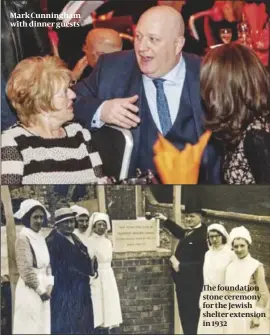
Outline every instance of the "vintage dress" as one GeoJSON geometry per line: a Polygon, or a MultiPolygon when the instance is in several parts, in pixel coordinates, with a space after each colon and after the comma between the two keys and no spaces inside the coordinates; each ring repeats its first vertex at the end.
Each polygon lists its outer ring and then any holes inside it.
{"type": "Polygon", "coordinates": [[[71,236],[74,244],[54,229],[46,239],[50,255],[51,261],[52,271],[55,278],[55,283],[51,300],[52,322],[52,334],[91,334],[93,331],[93,313],[89,281],[89,277],[92,273],[92,269],[91,260],[88,254],[87,249],[73,233],[71,236]]]}
{"type": "MultiPolygon", "coordinates": [[[[221,247],[215,250],[211,245],[209,251],[206,252],[205,257],[203,269],[204,285],[215,286],[224,285],[225,281],[225,274],[226,268],[230,262],[236,258],[234,253],[227,244],[219,246],[221,247]]],[[[198,328],[198,334],[224,334],[224,327],[221,323],[218,327],[212,325],[212,321],[221,321],[222,319],[218,317],[206,317],[203,315],[207,312],[212,313],[222,309],[212,308],[203,308],[203,302],[214,304],[219,301],[211,300],[211,301],[202,299],[204,295],[220,295],[224,293],[216,290],[214,291],[202,291],[200,299],[200,308],[201,310],[199,323],[198,328]],[[211,323],[211,326],[204,326],[202,321],[207,321],[211,323]]]]}
{"type": "Polygon", "coordinates": [[[256,182],[249,164],[248,159],[246,156],[247,152],[245,149],[245,139],[247,132],[254,130],[262,130],[269,133],[270,131],[270,127],[264,118],[259,118],[249,125],[244,133],[242,138],[239,143],[234,150],[230,151],[226,150],[225,155],[223,167],[225,181],[229,184],[255,184],[256,182]]]}
{"type": "Polygon", "coordinates": [[[247,133],[244,142],[244,151],[246,156],[253,176],[257,184],[270,184],[270,133],[263,130],[252,130],[247,133]]]}
{"type": "Polygon", "coordinates": [[[87,229],[87,231],[83,233],[79,231],[80,230],[76,228],[73,233],[78,237],[85,246],[87,246],[89,237],[89,233],[87,229]]]}
{"type": "Polygon", "coordinates": [[[122,321],[122,315],[119,294],[116,281],[113,270],[111,266],[112,260],[112,244],[110,240],[104,236],[100,236],[94,233],[93,232],[88,241],[88,249],[90,257],[96,256],[98,263],[98,278],[91,278],[91,284],[93,307],[94,313],[95,327],[101,327],[108,328],[118,326],[122,321]]]}
{"type": "Polygon", "coordinates": [[[53,278],[51,274],[50,259],[48,249],[44,237],[40,234],[28,228],[24,227],[19,235],[15,245],[16,259],[18,270],[20,276],[16,287],[15,296],[14,322],[13,325],[13,334],[51,334],[50,300],[42,302],[40,295],[46,292],[48,286],[53,284],[53,278]]]}
{"type": "MultiPolygon", "coordinates": [[[[252,286],[256,285],[260,289],[257,291],[250,291],[246,292],[242,291],[230,291],[225,294],[253,295],[257,294],[259,296],[257,300],[251,300],[241,301],[244,303],[250,303],[253,308],[231,308],[230,313],[239,313],[239,311],[243,313],[264,312],[269,315],[269,309],[268,310],[268,314],[266,307],[269,302],[269,292],[265,280],[265,276],[263,266],[259,261],[253,258],[248,254],[245,258],[236,260],[229,264],[226,270],[225,281],[225,286],[245,286],[249,285],[252,286]]],[[[225,328],[225,334],[270,334],[269,316],[265,318],[260,316],[260,326],[255,328],[250,328],[251,321],[252,317],[227,317],[227,325],[225,328]]],[[[242,302],[239,300],[230,300],[230,304],[238,304],[242,302]]]]}

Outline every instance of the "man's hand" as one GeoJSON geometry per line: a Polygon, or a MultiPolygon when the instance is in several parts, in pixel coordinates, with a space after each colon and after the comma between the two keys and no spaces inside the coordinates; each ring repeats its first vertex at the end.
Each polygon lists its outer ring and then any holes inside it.
{"type": "Polygon", "coordinates": [[[135,104],[138,99],[138,95],[135,96],[127,98],[119,98],[106,101],[102,109],[100,118],[104,123],[111,124],[124,128],[129,129],[137,126],[141,119],[133,113],[138,113],[139,109],[135,104]]]}
{"type": "Polygon", "coordinates": [[[73,80],[77,81],[81,76],[83,72],[84,71],[88,64],[87,58],[88,57],[84,56],[77,62],[73,70],[72,71],[72,76],[73,80]]]}
{"type": "Polygon", "coordinates": [[[156,219],[165,220],[163,221],[167,220],[167,217],[160,213],[156,213],[155,215],[154,213],[154,218],[156,219]]]}
{"type": "Polygon", "coordinates": [[[174,255],[168,260],[170,260],[172,268],[173,268],[175,272],[179,272],[179,269],[180,263],[176,258],[174,255]]]}
{"type": "Polygon", "coordinates": [[[260,321],[259,317],[253,317],[251,321],[251,323],[250,328],[254,328],[259,327],[260,323],[260,321]]]}

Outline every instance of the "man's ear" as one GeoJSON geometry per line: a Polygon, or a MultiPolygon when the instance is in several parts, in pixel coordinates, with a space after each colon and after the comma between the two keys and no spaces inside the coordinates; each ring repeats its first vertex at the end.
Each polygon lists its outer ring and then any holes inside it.
{"type": "Polygon", "coordinates": [[[185,37],[183,36],[181,36],[177,38],[176,43],[176,54],[179,54],[182,50],[184,46],[185,42],[185,37]]]}
{"type": "Polygon", "coordinates": [[[82,48],[82,51],[85,52],[87,51],[87,48],[85,43],[82,48]]]}

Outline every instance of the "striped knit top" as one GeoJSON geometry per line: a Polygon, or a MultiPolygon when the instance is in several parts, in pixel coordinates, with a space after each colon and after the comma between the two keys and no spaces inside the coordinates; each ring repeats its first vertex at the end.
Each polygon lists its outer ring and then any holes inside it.
{"type": "Polygon", "coordinates": [[[1,179],[1,184],[74,184],[97,183],[105,183],[105,178],[103,178],[101,159],[98,152],[93,149],[90,132],[78,123],[74,122],[69,122],[62,126],[66,133],[66,137],[57,139],[53,138],[49,139],[34,135],[27,130],[19,123],[18,123],[2,133],[1,166],[2,164],[1,179]]]}

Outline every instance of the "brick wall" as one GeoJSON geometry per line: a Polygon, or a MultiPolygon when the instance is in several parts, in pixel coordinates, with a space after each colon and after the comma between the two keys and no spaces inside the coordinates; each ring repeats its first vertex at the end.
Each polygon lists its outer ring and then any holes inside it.
{"type": "Polygon", "coordinates": [[[123,334],[171,334],[173,331],[173,284],[170,276],[169,263],[170,252],[161,249],[155,252],[123,253],[114,253],[114,257],[113,266],[118,286],[123,314],[123,322],[118,333],[123,334]]]}

